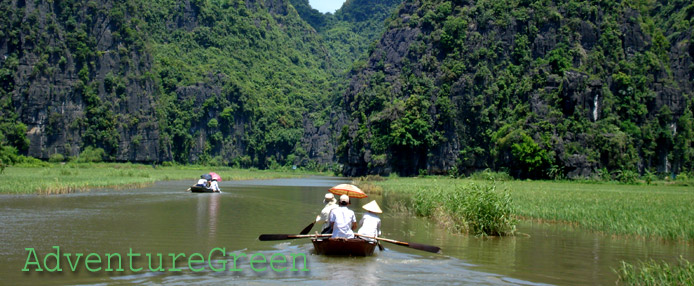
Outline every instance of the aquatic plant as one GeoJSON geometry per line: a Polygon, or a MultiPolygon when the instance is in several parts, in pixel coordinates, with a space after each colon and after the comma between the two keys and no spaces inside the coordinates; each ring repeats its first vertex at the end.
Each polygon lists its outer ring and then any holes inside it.
{"type": "Polygon", "coordinates": [[[694,278],[694,265],[682,257],[680,257],[677,263],[659,262],[652,259],[640,262],[635,265],[622,261],[620,269],[616,270],[618,277],[617,284],[622,285],[692,285],[694,278]]]}
{"type": "Polygon", "coordinates": [[[473,183],[450,186],[437,185],[430,187],[421,187],[414,193],[411,204],[416,215],[431,217],[452,228],[457,232],[468,233],[478,235],[512,235],[515,230],[515,221],[512,217],[512,200],[507,191],[498,191],[494,185],[482,185],[473,183]]]}

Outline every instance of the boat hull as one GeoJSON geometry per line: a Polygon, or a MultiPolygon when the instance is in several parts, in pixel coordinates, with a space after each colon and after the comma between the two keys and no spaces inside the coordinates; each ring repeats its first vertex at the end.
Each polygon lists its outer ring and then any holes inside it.
{"type": "Polygon", "coordinates": [[[213,193],[215,192],[211,189],[205,187],[195,186],[191,186],[190,189],[191,192],[196,193],[213,193]]]}
{"type": "Polygon", "coordinates": [[[324,238],[326,239],[317,238],[312,240],[316,254],[340,256],[369,256],[373,255],[376,244],[359,238],[347,239],[324,238]]]}

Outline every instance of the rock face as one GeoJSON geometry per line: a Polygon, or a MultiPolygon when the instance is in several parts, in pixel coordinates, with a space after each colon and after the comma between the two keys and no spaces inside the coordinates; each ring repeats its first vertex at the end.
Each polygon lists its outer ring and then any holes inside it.
{"type": "MultiPolygon", "coordinates": [[[[287,158],[287,150],[268,148],[265,153],[249,154],[257,158],[248,158],[250,137],[262,139],[264,130],[258,128],[256,106],[248,102],[248,94],[256,91],[240,89],[228,76],[213,70],[197,83],[180,84],[180,75],[160,73],[154,66],[170,64],[155,59],[155,44],[169,44],[148,40],[152,36],[146,29],[166,30],[175,33],[192,33],[200,29],[208,29],[217,19],[195,1],[181,1],[167,6],[170,18],[144,23],[152,15],[147,1],[114,2],[110,0],[80,1],[21,1],[2,1],[0,48],[0,67],[10,75],[2,78],[2,84],[11,88],[0,96],[3,100],[11,103],[12,112],[18,114],[18,121],[25,124],[30,145],[25,154],[47,160],[51,155],[78,156],[85,146],[102,147],[112,161],[151,162],[176,161],[185,163],[206,161],[219,156],[226,165],[235,162],[247,167],[253,166],[264,167],[265,156],[274,156],[275,160],[287,158]],[[233,106],[230,113],[205,105],[216,100],[228,102],[233,106]]],[[[299,151],[304,150],[304,156],[296,157],[296,164],[312,162],[325,165],[333,163],[336,136],[344,122],[342,111],[336,111],[331,121],[315,125],[311,111],[306,111],[296,125],[299,151]]],[[[302,31],[293,35],[309,42],[316,38],[299,21],[287,0],[256,0],[233,4],[239,13],[234,20],[248,21],[249,25],[263,28],[258,30],[302,31]]],[[[252,37],[275,37],[269,34],[239,35],[245,41],[252,37]]],[[[209,39],[196,39],[203,49],[211,47],[209,39]]],[[[299,57],[292,55],[290,64],[305,64],[299,57]]],[[[306,44],[316,54],[326,53],[315,48],[316,43],[306,44]]],[[[243,59],[245,65],[251,65],[259,59],[243,59]]],[[[292,47],[285,47],[282,52],[293,54],[292,47]]],[[[259,39],[249,39],[253,45],[259,39]]]]}
{"type": "MultiPolygon", "coordinates": [[[[288,0],[258,0],[223,3],[184,1],[164,4],[142,1],[33,1],[18,0],[0,2],[0,115],[10,114],[26,125],[30,145],[25,154],[45,159],[54,154],[77,156],[87,145],[105,149],[109,160],[149,162],[197,162],[219,158],[226,164],[266,167],[272,163],[304,165],[342,163],[344,175],[446,173],[463,174],[486,168],[507,171],[518,176],[586,177],[600,169],[668,172],[692,164],[688,158],[692,139],[677,134],[690,134],[692,124],[679,120],[691,114],[694,94],[694,47],[690,25],[692,7],[679,3],[661,3],[658,9],[600,2],[555,1],[549,6],[531,1],[404,1],[364,60],[353,64],[341,101],[332,98],[338,75],[336,59],[357,58],[330,54],[315,31],[301,19],[288,0]],[[213,54],[231,46],[254,51],[237,58],[230,52],[222,61],[213,54]],[[171,38],[150,33],[153,29],[181,36],[171,38]],[[165,46],[176,55],[161,56],[158,49],[165,46]],[[220,15],[231,17],[220,30],[220,15]],[[204,36],[238,35],[220,40],[204,36]],[[199,67],[180,62],[200,60],[199,67]],[[147,10],[159,4],[167,11],[147,10]],[[315,87],[296,90],[296,85],[315,87]],[[193,54],[182,60],[174,57],[193,54]]],[[[367,26],[369,10],[382,16],[397,2],[352,1],[337,15],[345,26],[350,20],[365,22],[350,28],[355,31],[367,26]],[[383,4],[368,9],[363,6],[371,3],[383,4]]],[[[293,0],[302,3],[305,18],[312,18],[304,0],[293,0]]],[[[341,25],[330,35],[337,44],[341,25]]],[[[312,23],[328,29],[328,23],[312,23]]]]}
{"type": "Polygon", "coordinates": [[[675,135],[670,129],[691,105],[686,100],[694,94],[691,31],[664,25],[646,32],[640,19],[648,17],[657,22],[676,13],[687,13],[677,6],[665,16],[659,14],[647,15],[628,7],[585,5],[578,9],[565,0],[541,9],[516,3],[508,11],[473,1],[421,1],[406,1],[370,55],[367,64],[352,74],[350,86],[344,96],[344,104],[351,115],[349,132],[343,134],[339,156],[345,175],[386,174],[395,171],[401,175],[454,173],[463,174],[486,168],[506,170],[523,178],[538,168],[548,177],[588,177],[600,168],[668,171],[673,149],[666,137],[675,135]],[[396,123],[404,119],[411,123],[407,113],[412,98],[425,100],[421,118],[433,138],[418,137],[416,130],[404,130],[396,123]],[[668,135],[650,143],[652,131],[668,135]],[[403,143],[397,140],[403,133],[415,140],[403,143]],[[398,109],[398,102],[405,102],[405,110],[398,109]],[[398,154],[404,147],[411,152],[398,154]],[[663,44],[670,34],[672,42],[663,44]],[[383,117],[392,123],[384,125],[383,117]]]}
{"type": "Polygon", "coordinates": [[[10,93],[20,121],[27,125],[28,132],[27,136],[31,143],[28,155],[40,158],[47,158],[52,154],[58,153],[70,156],[78,155],[83,144],[83,136],[87,127],[85,93],[98,94],[100,99],[115,114],[113,123],[118,150],[109,150],[115,160],[126,161],[158,161],[159,147],[158,128],[153,108],[155,91],[153,80],[145,78],[145,72],[151,68],[151,56],[114,38],[112,20],[106,14],[94,12],[97,6],[107,11],[111,6],[110,1],[97,1],[71,11],[62,10],[60,5],[45,1],[13,1],[8,8],[10,25],[28,25],[24,32],[0,40],[0,54],[5,56],[4,61],[8,60],[7,55],[18,55],[16,70],[14,74],[14,90],[10,93]],[[66,42],[76,41],[97,51],[96,56],[84,55],[84,51],[66,47],[66,42]],[[74,13],[73,18],[77,23],[60,23],[66,13],[74,13]],[[80,35],[74,32],[75,26],[87,24],[80,35]]]}

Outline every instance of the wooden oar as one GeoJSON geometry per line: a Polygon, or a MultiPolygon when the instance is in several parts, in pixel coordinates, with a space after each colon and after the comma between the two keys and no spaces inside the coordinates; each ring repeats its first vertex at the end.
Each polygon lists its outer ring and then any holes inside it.
{"type": "Polygon", "coordinates": [[[281,234],[262,234],[259,236],[259,240],[262,241],[284,240],[290,239],[307,238],[327,237],[331,237],[333,235],[331,234],[309,234],[303,235],[281,234]]]}
{"type": "Polygon", "coordinates": [[[385,238],[368,236],[358,234],[354,234],[357,236],[361,236],[359,237],[374,239],[383,241],[395,244],[412,248],[429,252],[436,253],[440,253],[440,248],[436,246],[427,245],[423,244],[407,242],[398,241],[390,239],[385,238]]]}
{"type": "Polygon", "coordinates": [[[302,235],[308,234],[314,225],[315,223],[315,221],[313,222],[303,229],[300,233],[302,235]]]}

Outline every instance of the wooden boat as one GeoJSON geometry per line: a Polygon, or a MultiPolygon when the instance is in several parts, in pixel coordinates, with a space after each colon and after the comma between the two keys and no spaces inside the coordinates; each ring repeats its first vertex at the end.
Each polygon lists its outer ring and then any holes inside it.
{"type": "Polygon", "coordinates": [[[317,254],[341,256],[372,256],[377,243],[367,241],[367,240],[357,238],[349,239],[321,238],[311,239],[317,254]]]}
{"type": "Polygon", "coordinates": [[[209,188],[199,186],[195,185],[197,186],[192,186],[190,187],[190,191],[194,193],[212,193],[216,192],[209,188]]]}

